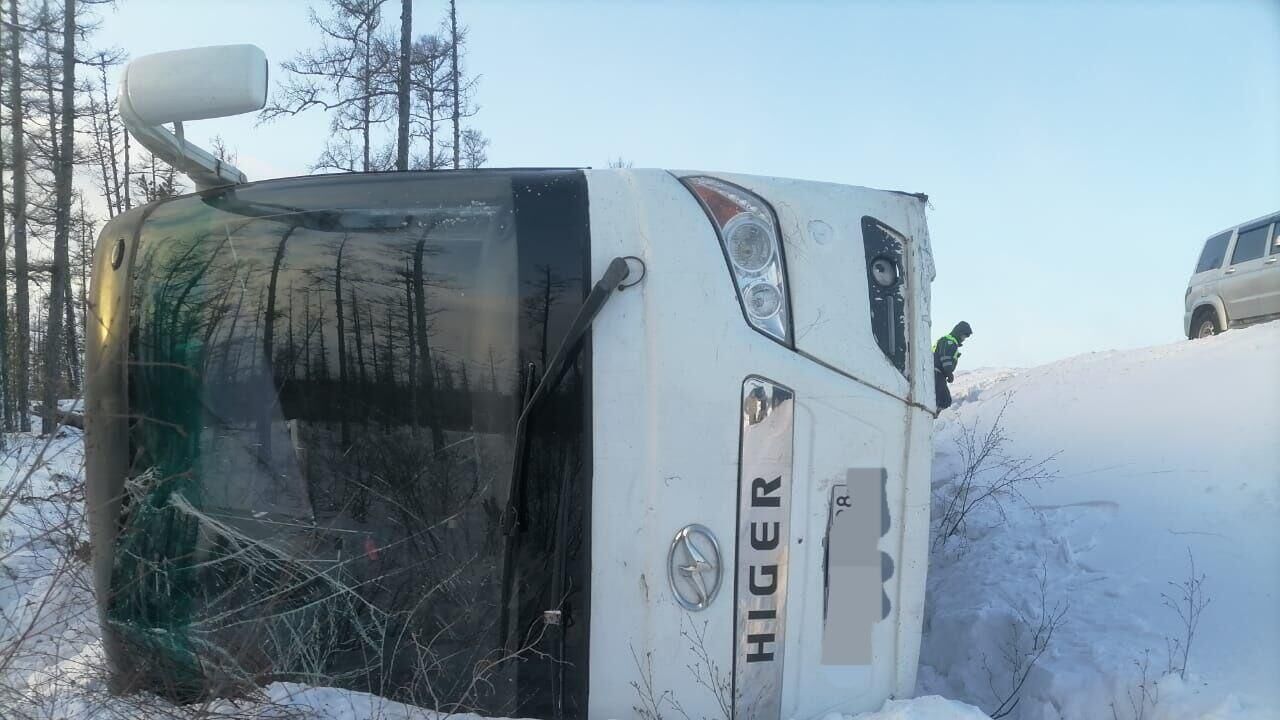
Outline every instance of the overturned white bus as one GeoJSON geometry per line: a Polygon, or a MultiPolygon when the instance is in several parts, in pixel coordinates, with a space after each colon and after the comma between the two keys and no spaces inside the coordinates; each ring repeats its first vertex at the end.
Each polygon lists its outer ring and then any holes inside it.
{"type": "Polygon", "coordinates": [[[783,718],[865,710],[914,690],[927,556],[932,379],[928,290],[933,271],[922,195],[721,173],[644,170],[498,170],[329,175],[255,182],[168,134],[160,124],[252,110],[265,95],[265,59],[255,47],[229,46],[143,57],[126,70],[120,106],[136,137],[193,176],[201,191],[132,210],[103,229],[94,263],[87,405],[89,508],[101,624],[116,686],[190,700],[280,680],[351,688],[442,711],[510,717],[615,718],[673,700],[691,717],[783,718]]]}

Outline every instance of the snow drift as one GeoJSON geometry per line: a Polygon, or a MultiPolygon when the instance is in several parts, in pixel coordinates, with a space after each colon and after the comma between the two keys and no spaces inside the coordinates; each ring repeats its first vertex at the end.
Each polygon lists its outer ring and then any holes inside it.
{"type": "Polygon", "coordinates": [[[1066,607],[1062,625],[1021,688],[1021,700],[1011,716],[1037,720],[1063,718],[1280,718],[1280,367],[1280,322],[1206,339],[1124,352],[1093,353],[1026,370],[983,370],[956,377],[956,407],[944,413],[935,427],[934,493],[944,492],[960,470],[955,442],[963,426],[987,428],[1008,400],[1003,419],[1012,456],[1053,459],[1059,478],[1023,488],[1026,501],[1005,502],[1005,516],[990,506],[970,524],[965,536],[934,557],[930,572],[920,688],[992,708],[1010,673],[1003,655],[1019,614],[1035,619],[1041,611],[1040,578],[1044,578],[1046,608],[1066,607]],[[1179,584],[1190,579],[1192,561],[1206,601],[1183,673],[1178,670],[1186,631],[1174,608],[1183,606],[1179,584]]]}

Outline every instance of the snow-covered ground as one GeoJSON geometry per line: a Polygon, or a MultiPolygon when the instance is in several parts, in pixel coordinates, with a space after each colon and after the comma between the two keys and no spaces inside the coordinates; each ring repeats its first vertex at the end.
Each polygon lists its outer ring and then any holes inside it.
{"type": "MultiPolygon", "coordinates": [[[[1027,370],[983,369],[956,377],[956,406],[942,415],[935,436],[935,500],[941,502],[954,490],[964,464],[956,442],[967,427],[983,434],[1003,408],[1004,458],[1053,459],[1045,467],[1058,476],[996,507],[978,504],[962,531],[936,551],[930,570],[925,637],[917,699],[892,701],[857,720],[980,720],[995,712],[1012,683],[1025,676],[1009,717],[1028,719],[1174,720],[1201,718],[1233,720],[1280,717],[1280,376],[1280,322],[1203,340],[1125,352],[1094,353],[1027,370]],[[1181,665],[1179,652],[1170,660],[1166,642],[1184,641],[1184,626],[1162,596],[1178,599],[1193,557],[1207,599],[1189,655],[1186,676],[1165,671],[1181,665]],[[1047,643],[1036,644],[1035,629],[1061,613],[1047,643]],[[1044,651],[1027,671],[1027,660],[1042,646],[1044,651]]],[[[0,472],[0,717],[87,720],[142,717],[302,717],[320,720],[430,720],[435,714],[358,693],[277,682],[252,701],[219,701],[210,707],[180,710],[153,698],[111,698],[106,692],[85,556],[81,498],[76,481],[82,458],[79,432],[70,428],[48,444],[31,436],[9,437],[0,472]]]]}
{"type": "Polygon", "coordinates": [[[1047,614],[1064,607],[1063,620],[1022,688],[1022,699],[1012,716],[1031,719],[1094,718],[1144,718],[1278,718],[1280,709],[1280,322],[1202,340],[1122,352],[1093,353],[1026,370],[982,370],[956,377],[956,407],[942,415],[935,432],[935,492],[944,495],[961,465],[955,441],[964,425],[985,431],[1008,400],[1003,419],[1009,455],[1037,460],[1055,455],[1056,480],[1022,488],[1027,502],[1006,501],[1004,519],[993,507],[981,512],[964,537],[936,555],[930,569],[928,611],[919,689],[995,708],[984,657],[999,691],[1010,679],[1002,652],[1018,611],[1035,621],[1041,614],[1039,578],[1044,577],[1047,614]],[[1185,642],[1183,624],[1164,596],[1180,604],[1192,557],[1207,601],[1188,656],[1186,677],[1165,670],[1182,665],[1178,651],[1170,662],[1168,642],[1185,642]],[[1144,661],[1149,682],[1145,708],[1140,685],[1144,661]]]}

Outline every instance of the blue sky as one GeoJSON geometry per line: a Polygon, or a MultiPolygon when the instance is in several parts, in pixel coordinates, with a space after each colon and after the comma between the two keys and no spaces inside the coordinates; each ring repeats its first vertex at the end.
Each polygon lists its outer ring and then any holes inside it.
{"type": "MultiPolygon", "coordinates": [[[[939,274],[934,289],[935,334],[964,318],[976,328],[964,358],[966,365],[1032,365],[1079,353],[1176,341],[1181,335],[1182,293],[1204,237],[1217,230],[1280,208],[1280,2],[869,3],[865,2],[558,2],[459,0],[461,20],[472,31],[468,67],[481,78],[475,124],[491,138],[490,165],[603,165],[619,155],[642,167],[678,167],[778,175],[929,193],[933,205],[929,220],[939,274]]],[[[138,54],[190,46],[251,41],[264,49],[274,64],[319,41],[302,0],[121,0],[119,9],[105,11],[97,42],[138,54]]],[[[252,178],[304,173],[327,133],[326,119],[318,113],[257,127],[251,117],[208,121],[188,127],[189,137],[224,136],[252,178]]],[[[417,31],[431,30],[446,3],[415,1],[417,31]]]]}

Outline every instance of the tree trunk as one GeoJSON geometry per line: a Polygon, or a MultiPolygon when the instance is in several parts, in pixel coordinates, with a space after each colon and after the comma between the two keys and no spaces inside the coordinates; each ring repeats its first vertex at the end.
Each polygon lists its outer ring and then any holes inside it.
{"type": "Polygon", "coordinates": [[[362,82],[363,98],[361,102],[361,124],[363,147],[363,172],[371,171],[370,160],[371,154],[372,90],[373,63],[371,54],[373,41],[372,32],[372,23],[365,24],[362,76],[362,82]]]}
{"type": "Polygon", "coordinates": [[[365,309],[366,322],[370,331],[370,341],[369,345],[371,354],[370,360],[371,374],[371,393],[376,393],[381,376],[378,355],[378,350],[376,330],[376,326],[372,308],[374,303],[368,302],[365,309]]]}
{"type": "Polygon", "coordinates": [[[418,421],[417,359],[417,346],[415,324],[413,284],[412,277],[406,264],[405,273],[405,319],[406,333],[408,340],[408,355],[407,382],[410,401],[410,424],[416,428],[418,421]]]}
{"type": "MultiPolygon", "coordinates": [[[[384,401],[395,402],[396,390],[394,343],[394,331],[390,303],[388,303],[385,319],[385,330],[386,346],[384,355],[385,367],[385,375],[383,383],[382,396],[384,401]]],[[[384,430],[389,433],[392,428],[393,422],[399,424],[399,417],[393,418],[391,413],[384,413],[384,430]]],[[[370,311],[370,323],[373,324],[373,315],[370,311]]]]}
{"type": "Polygon", "coordinates": [[[29,431],[30,345],[31,338],[29,288],[29,271],[27,255],[26,208],[27,159],[25,149],[21,51],[22,34],[18,10],[18,0],[9,0],[9,7],[11,80],[9,90],[11,113],[11,140],[13,148],[13,225],[16,327],[17,339],[15,351],[17,363],[16,400],[19,431],[29,431]]]}
{"type": "Polygon", "coordinates": [[[409,137],[410,127],[410,80],[412,21],[412,0],[402,0],[399,70],[397,88],[398,114],[396,170],[401,171],[408,170],[409,151],[410,141],[409,137]]]}
{"type": "MultiPolygon", "coordinates": [[[[304,327],[303,338],[304,378],[309,382],[316,379],[311,351],[312,322],[310,310],[311,306],[310,300],[311,290],[305,287],[303,291],[304,297],[303,320],[304,327]]],[[[312,405],[308,401],[308,409],[312,405]]]]}
{"type": "Polygon", "coordinates": [[[435,389],[434,369],[430,351],[426,321],[426,308],[423,258],[425,239],[425,235],[417,241],[415,250],[413,276],[413,285],[415,306],[414,311],[419,358],[418,362],[421,369],[421,384],[426,396],[426,417],[432,433],[433,447],[438,452],[444,445],[443,433],[439,423],[434,393],[435,389]]]}
{"type": "MultiPolygon", "coordinates": [[[[55,217],[53,259],[51,271],[48,321],[45,343],[44,404],[46,409],[56,408],[61,388],[61,367],[65,336],[72,331],[73,325],[64,326],[64,314],[69,293],[68,253],[71,205],[72,178],[74,167],[75,68],[76,0],[64,0],[62,58],[62,103],[58,131],[59,139],[55,150],[55,217]]],[[[52,81],[49,90],[52,96],[52,81]]],[[[53,108],[51,103],[51,121],[53,108]]],[[[51,421],[55,418],[46,416],[51,421]]]]}
{"type": "Polygon", "coordinates": [[[289,288],[287,307],[288,334],[287,335],[287,355],[289,359],[289,363],[286,376],[291,381],[297,379],[297,353],[295,341],[295,334],[293,308],[294,304],[294,289],[292,281],[289,288]]]}
{"type": "MultiPolygon", "coordinates": [[[[8,311],[8,290],[7,235],[5,225],[6,214],[3,171],[5,166],[4,147],[0,142],[0,430],[12,433],[15,429],[12,390],[10,382],[10,333],[8,311]]],[[[0,61],[0,88],[3,88],[7,68],[0,61]]],[[[1,48],[4,42],[0,41],[1,48]]]]}
{"type": "Polygon", "coordinates": [[[550,264],[545,267],[545,283],[541,323],[541,332],[540,351],[541,361],[540,372],[546,372],[548,365],[548,343],[550,307],[552,303],[552,278],[550,264]]]}
{"type": "Polygon", "coordinates": [[[122,194],[119,162],[117,157],[116,136],[116,129],[113,119],[110,88],[107,77],[107,67],[105,62],[100,66],[102,98],[102,124],[101,131],[105,141],[104,151],[105,161],[101,163],[104,177],[104,192],[107,197],[109,211],[112,216],[122,213],[125,209],[122,194]]]}
{"type": "Polygon", "coordinates": [[[461,161],[460,124],[461,116],[460,105],[459,48],[456,11],[456,0],[450,0],[451,52],[453,95],[452,121],[453,137],[453,169],[459,169],[461,161]]]}
{"type": "Polygon", "coordinates": [[[340,418],[341,440],[344,449],[350,446],[350,431],[347,413],[346,400],[350,389],[348,385],[347,358],[342,291],[342,257],[348,238],[344,238],[338,248],[335,265],[335,303],[338,351],[339,383],[338,398],[339,396],[338,410],[340,418]]]}
{"type": "MultiPolygon", "coordinates": [[[[263,374],[265,379],[264,388],[269,387],[274,388],[274,332],[276,312],[276,299],[279,269],[285,254],[286,246],[289,238],[297,226],[293,225],[286,229],[279,242],[273,259],[265,304],[263,331],[263,374]]],[[[258,423],[259,441],[264,457],[269,459],[271,455],[270,421],[275,402],[274,392],[272,398],[260,403],[261,411],[258,423]]]]}
{"type": "Polygon", "coordinates": [[[132,208],[132,204],[130,184],[131,169],[130,152],[130,137],[127,129],[123,134],[123,190],[124,208],[126,212],[132,208]]]}
{"type": "Polygon", "coordinates": [[[352,288],[350,292],[351,304],[351,315],[353,319],[353,332],[356,348],[356,378],[358,378],[359,390],[362,395],[368,392],[368,375],[365,364],[363,334],[363,324],[358,304],[357,292],[352,288]]]}
{"type": "MultiPolygon", "coordinates": [[[[318,335],[318,352],[316,372],[316,377],[327,385],[330,378],[328,366],[328,353],[326,344],[325,321],[325,306],[321,297],[317,303],[317,326],[319,330],[318,335]]],[[[339,408],[341,408],[340,401],[339,402],[339,408]]]]}
{"type": "Polygon", "coordinates": [[[273,370],[274,364],[274,332],[279,270],[284,257],[288,240],[297,226],[290,226],[283,234],[277,248],[273,259],[267,292],[265,312],[265,321],[263,335],[263,354],[264,364],[270,374],[273,370]]]}
{"type": "Polygon", "coordinates": [[[66,378],[69,397],[78,397],[80,392],[79,370],[78,327],[75,310],[76,304],[70,280],[70,272],[68,266],[67,281],[64,285],[64,291],[65,325],[64,329],[65,345],[64,349],[65,357],[66,378]]]}

